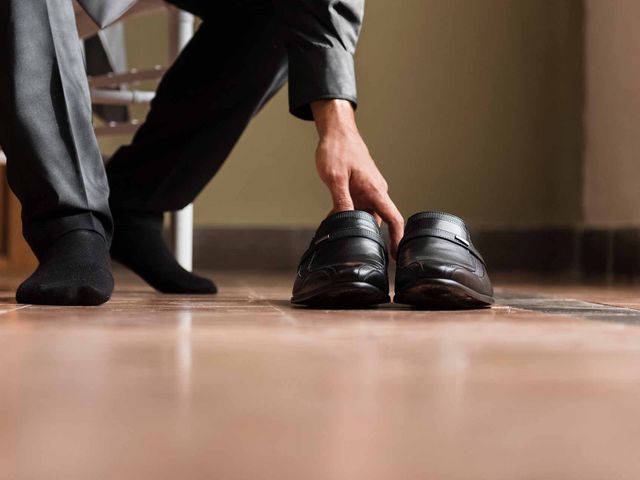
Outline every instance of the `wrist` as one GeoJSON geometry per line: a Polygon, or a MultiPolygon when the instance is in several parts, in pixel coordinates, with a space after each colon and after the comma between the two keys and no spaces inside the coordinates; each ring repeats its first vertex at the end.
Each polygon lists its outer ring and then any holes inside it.
{"type": "Polygon", "coordinates": [[[311,108],[318,133],[321,139],[346,136],[351,135],[358,132],[355,120],[355,116],[353,108],[349,101],[340,99],[332,99],[328,100],[321,100],[311,103],[311,108]]]}

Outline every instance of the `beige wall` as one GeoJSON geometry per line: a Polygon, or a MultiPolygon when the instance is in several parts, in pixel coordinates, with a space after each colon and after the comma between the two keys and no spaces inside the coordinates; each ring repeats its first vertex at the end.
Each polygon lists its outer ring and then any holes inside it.
{"type": "Polygon", "coordinates": [[[640,4],[635,0],[587,0],[586,38],[587,64],[586,74],[587,106],[585,119],[586,133],[584,206],[586,224],[596,226],[626,225],[640,225],[640,102],[640,4]]]}
{"type": "MultiPolygon", "coordinates": [[[[360,96],[359,123],[372,152],[389,181],[392,195],[405,215],[424,209],[448,210],[464,216],[477,225],[513,225],[561,224],[579,222],[581,215],[582,9],[580,0],[418,0],[368,0],[365,24],[357,57],[360,96]]],[[[330,208],[329,196],[316,177],[313,156],[316,138],[313,125],[293,119],[287,112],[286,95],[282,91],[253,122],[219,175],[211,183],[196,202],[196,219],[199,224],[239,224],[262,225],[316,224],[330,208]]],[[[166,31],[157,19],[138,20],[128,28],[133,64],[161,62],[166,31]],[[148,51],[149,37],[154,39],[155,48],[148,51]]]]}

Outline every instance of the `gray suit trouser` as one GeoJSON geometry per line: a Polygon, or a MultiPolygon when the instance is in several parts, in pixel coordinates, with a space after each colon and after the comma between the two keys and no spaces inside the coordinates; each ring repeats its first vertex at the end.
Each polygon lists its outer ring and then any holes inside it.
{"type": "Polygon", "coordinates": [[[72,230],[85,229],[96,231],[109,243],[113,232],[112,211],[160,212],[179,209],[190,203],[219,169],[252,117],[280,89],[287,79],[287,55],[280,41],[275,15],[268,3],[244,12],[216,8],[216,18],[207,18],[206,12],[195,12],[204,16],[203,25],[162,81],[148,116],[130,145],[122,148],[115,154],[105,170],[92,128],[90,99],[80,44],[76,32],[71,0],[0,0],[0,144],[7,155],[9,184],[22,204],[23,234],[37,255],[58,237],[72,230]]]}

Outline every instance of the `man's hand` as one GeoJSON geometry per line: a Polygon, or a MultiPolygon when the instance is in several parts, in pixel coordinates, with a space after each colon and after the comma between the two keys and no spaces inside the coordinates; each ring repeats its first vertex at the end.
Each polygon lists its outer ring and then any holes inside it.
{"type": "Polygon", "coordinates": [[[333,201],[333,212],[345,211],[355,209],[367,211],[375,216],[378,222],[382,220],[388,224],[391,240],[391,254],[395,259],[398,245],[403,235],[404,219],[389,196],[387,183],[378,169],[357,129],[353,108],[347,100],[321,100],[311,104],[320,139],[316,153],[316,165],[320,177],[330,190],[333,201]]]}

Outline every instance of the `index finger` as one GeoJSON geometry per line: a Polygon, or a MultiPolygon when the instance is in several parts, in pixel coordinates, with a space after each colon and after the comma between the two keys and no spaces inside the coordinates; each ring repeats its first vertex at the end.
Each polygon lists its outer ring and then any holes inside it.
{"type": "Polygon", "coordinates": [[[404,219],[396,206],[386,192],[382,192],[374,196],[374,208],[376,212],[388,226],[391,240],[391,256],[396,260],[398,246],[404,233],[404,219]]]}

